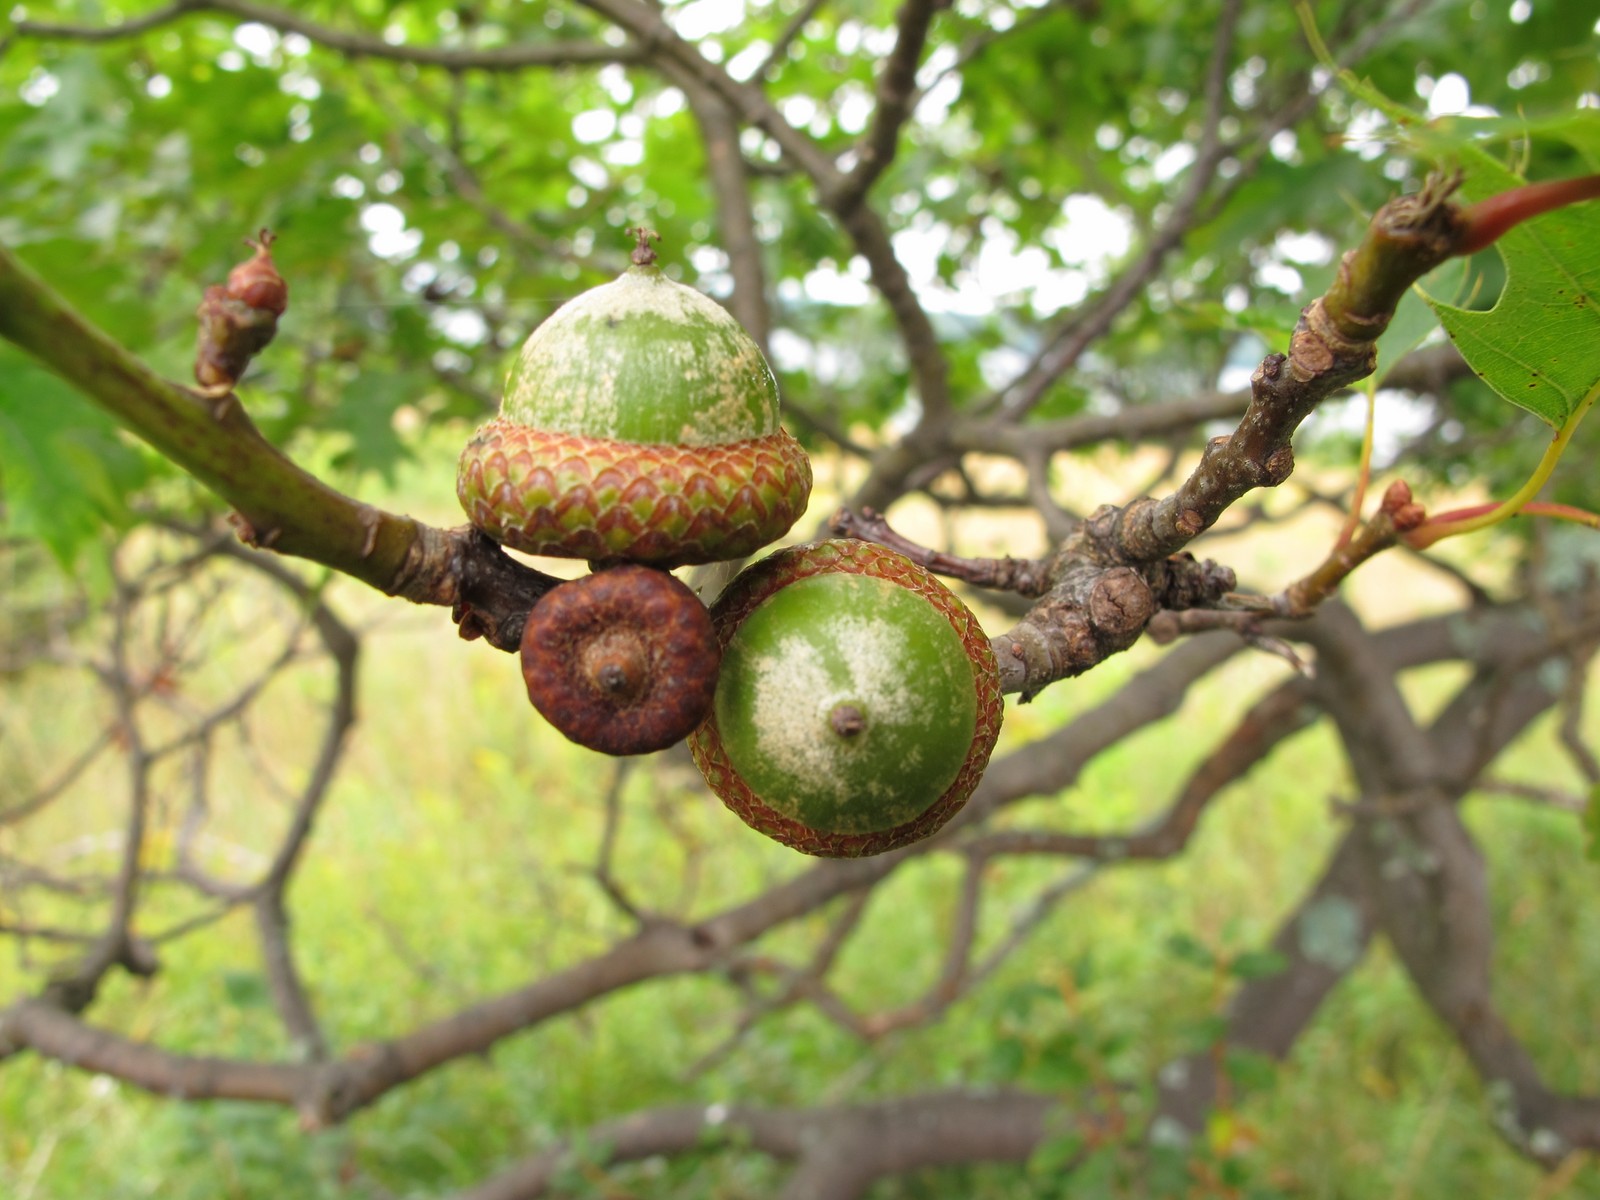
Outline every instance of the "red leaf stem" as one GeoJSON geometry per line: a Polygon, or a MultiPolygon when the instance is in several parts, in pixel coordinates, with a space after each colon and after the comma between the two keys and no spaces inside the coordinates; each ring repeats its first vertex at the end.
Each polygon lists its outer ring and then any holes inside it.
{"type": "Polygon", "coordinates": [[[1582,201],[1600,198],[1600,174],[1569,179],[1529,184],[1491,196],[1471,206],[1464,213],[1465,224],[1458,250],[1458,254],[1470,254],[1486,248],[1512,227],[1535,216],[1582,201]]]}

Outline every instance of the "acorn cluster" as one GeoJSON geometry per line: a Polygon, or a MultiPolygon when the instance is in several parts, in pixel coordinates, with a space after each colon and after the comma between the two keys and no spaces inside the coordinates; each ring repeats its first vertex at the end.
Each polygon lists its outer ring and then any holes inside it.
{"type": "Polygon", "coordinates": [[[474,526],[513,550],[588,560],[592,574],[552,589],[532,608],[520,647],[529,700],[568,739],[607,753],[627,756],[662,749],[690,736],[693,756],[713,790],[751,827],[805,853],[839,857],[879,853],[930,835],[963,805],[988,760],[1002,720],[998,672],[988,640],[967,608],[924,569],[891,550],[861,541],[830,541],[781,551],[741,572],[709,610],[669,569],[745,557],[785,535],[806,509],[813,475],[804,449],[780,426],[777,383],[758,347],[733,317],[711,299],[668,278],[656,264],[649,231],[639,230],[631,269],[565,304],[532,332],[510,374],[499,414],[476,431],[460,458],[457,491],[474,526]]]}

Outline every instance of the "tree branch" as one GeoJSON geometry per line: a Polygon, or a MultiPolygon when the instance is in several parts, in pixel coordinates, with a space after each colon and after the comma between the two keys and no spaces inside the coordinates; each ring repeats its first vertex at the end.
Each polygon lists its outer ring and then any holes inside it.
{"type": "MultiPolygon", "coordinates": [[[[876,1179],[921,1168],[960,1165],[964,1163],[1025,1160],[1046,1131],[1046,1119],[1057,1103],[1053,1098],[1011,1090],[951,1090],[906,1099],[813,1109],[765,1110],[741,1106],[691,1106],[647,1111],[586,1130],[583,1144],[602,1148],[598,1166],[699,1149],[746,1145],[774,1157],[797,1160],[797,1169],[783,1195],[786,1200],[852,1200],[876,1179]]],[[[557,1172],[572,1156],[568,1144],[527,1159],[491,1180],[453,1196],[450,1200],[531,1200],[547,1194],[557,1172]]]]}
{"type": "Polygon", "coordinates": [[[1319,714],[1307,703],[1311,692],[1310,681],[1298,676],[1274,689],[1245,712],[1227,736],[1218,743],[1195,770],[1165,812],[1140,829],[1107,834],[1077,834],[1048,830],[1016,828],[987,833],[964,842],[959,848],[973,860],[984,860],[998,855],[1029,854],[1067,855],[1107,863],[1168,859],[1184,851],[1207,807],[1226,786],[1242,778],[1287,738],[1315,721],[1319,714]]]}
{"type": "Polygon", "coordinates": [[[804,29],[824,4],[826,0],[806,0],[789,20],[773,43],[769,51],[752,76],[757,82],[770,80],[788,54],[789,49],[800,36],[804,29]]]}
{"type": "Polygon", "coordinates": [[[1396,304],[1414,281],[1456,252],[1461,226],[1459,211],[1448,200],[1454,185],[1434,179],[1419,195],[1393,199],[1375,214],[1363,243],[1342,258],[1335,283],[1304,311],[1291,340],[1289,354],[1270,354],[1253,375],[1251,403],[1234,434],[1209,442],[1199,467],[1176,493],[1161,501],[1141,500],[1116,513],[1096,539],[1104,538],[1124,561],[1145,561],[1174,553],[1215,522],[1224,510],[1251,489],[1282,483],[1293,471],[1292,434],[1323,399],[1373,371],[1376,340],[1391,321],[1396,304]]]}
{"type": "Polygon", "coordinates": [[[1600,1097],[1565,1096],[1548,1090],[1533,1060],[1495,1008],[1490,981],[1493,935],[1484,861],[1453,804],[1488,763],[1534,718],[1558,702],[1560,689],[1539,666],[1553,653],[1563,653],[1571,635],[1547,629],[1541,650],[1516,656],[1501,648],[1508,667],[1470,679],[1427,732],[1413,721],[1386,664],[1346,610],[1330,607],[1318,627],[1330,703],[1366,795],[1375,796],[1374,815],[1357,828],[1366,893],[1375,899],[1384,926],[1419,992],[1454,1034],[1495,1096],[1498,1129],[1518,1150],[1551,1169],[1576,1149],[1600,1149],[1600,1097]]]}
{"type": "Polygon", "coordinates": [[[734,290],[727,303],[730,311],[766,354],[770,348],[771,316],[767,295],[767,276],[751,207],[748,171],[739,143],[739,129],[727,102],[695,79],[674,71],[700,129],[715,200],[721,239],[729,261],[734,290]]]}
{"type": "Polygon", "coordinates": [[[857,206],[893,160],[902,128],[912,112],[917,70],[935,14],[948,6],[950,0],[904,0],[896,15],[896,42],[878,75],[877,103],[869,126],[857,149],[857,164],[831,200],[836,211],[843,213],[857,206]]]}
{"type": "MultiPolygon", "coordinates": [[[[1117,276],[1091,306],[1072,315],[1056,330],[1030,364],[994,398],[998,403],[1000,421],[1013,421],[1037,406],[1054,383],[1077,364],[1087,349],[1107,333],[1118,316],[1138,297],[1201,218],[1201,204],[1230,148],[1221,141],[1219,130],[1226,93],[1225,85],[1242,0],[1226,0],[1220,13],[1202,91],[1206,103],[1195,157],[1183,186],[1167,215],[1136,261],[1117,276]]],[[[1238,187],[1244,180],[1236,175],[1229,187],[1238,187]]]]}
{"type": "Polygon", "coordinates": [[[499,649],[516,649],[528,609],[556,581],[512,560],[496,544],[467,526],[445,531],[367,505],[341,493],[298,467],[263,438],[233,393],[216,400],[164,380],[81,315],[8,250],[0,246],[0,335],[29,353],[240,512],[242,538],[248,543],[326,565],[391,595],[419,603],[452,606],[464,636],[484,636],[499,649]]]}
{"type": "Polygon", "coordinates": [[[86,26],[24,20],[13,22],[12,31],[18,37],[45,40],[104,42],[138,36],[197,13],[221,13],[267,26],[281,33],[296,33],[327,49],[352,57],[373,58],[455,70],[513,71],[533,67],[555,67],[637,62],[642,56],[636,48],[572,41],[557,41],[477,49],[457,49],[389,43],[379,37],[336,29],[311,20],[289,10],[247,0],[178,0],[141,17],[110,26],[86,26]]]}
{"type": "MultiPolygon", "coordinates": [[[[0,1054],[25,1048],[112,1074],[142,1087],[198,1098],[223,1096],[296,1105],[310,1126],[341,1118],[393,1087],[462,1054],[480,1052],[504,1036],[646,979],[713,966],[735,947],[842,894],[857,892],[884,878],[908,857],[935,849],[940,843],[929,844],[877,859],[822,863],[750,900],[690,927],[661,922],[575,967],[471,1007],[396,1040],[356,1050],[345,1059],[321,1065],[247,1063],[176,1055],[92,1028],[60,1009],[38,1001],[22,1001],[0,1012],[0,1054]]],[[[1174,652],[1124,690],[1124,695],[1078,719],[1063,732],[996,763],[969,808],[975,821],[1016,796],[1063,786],[1097,746],[1109,745],[1176,705],[1185,685],[1234,652],[1225,639],[1199,639],[1174,652]]],[[[1460,655],[1466,646],[1481,663],[1518,663],[1517,679],[1538,682],[1541,648],[1572,644],[1582,628],[1530,624],[1525,607],[1429,619],[1379,635],[1355,669],[1325,672],[1319,688],[1372,671],[1460,655]]],[[[927,1164],[925,1147],[909,1133],[893,1154],[840,1144],[868,1176],[927,1164]]],[[[1479,739],[1490,728],[1490,755],[1540,710],[1525,704],[1494,708],[1495,721],[1459,720],[1450,729],[1479,739]]],[[[1282,981],[1303,1007],[1270,1011],[1305,1012],[1304,997],[1320,995],[1331,983],[1309,964],[1286,973],[1282,981]]],[[[1347,745],[1366,745],[1371,723],[1389,720],[1383,703],[1349,730],[1347,745]]],[[[1369,708],[1374,695],[1365,681],[1346,690],[1357,699],[1345,708],[1369,708]]],[[[1239,1016],[1235,1028],[1247,1021],[1267,1037],[1265,1016],[1239,1016]]],[[[1484,694],[1476,679],[1468,688],[1484,704],[1484,694]]],[[[1333,646],[1339,627],[1318,643],[1333,646]]],[[[800,1179],[826,1169],[814,1163],[800,1179]]]]}

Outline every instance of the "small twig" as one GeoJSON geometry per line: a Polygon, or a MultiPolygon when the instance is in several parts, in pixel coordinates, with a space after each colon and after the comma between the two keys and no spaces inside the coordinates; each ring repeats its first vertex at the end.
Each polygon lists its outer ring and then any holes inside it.
{"type": "MultiPolygon", "coordinates": [[[[514,215],[490,199],[479,177],[454,148],[435,139],[420,125],[405,120],[400,125],[401,132],[420,152],[432,160],[448,181],[454,194],[478,212],[493,227],[506,236],[514,253],[529,267],[561,258],[575,260],[570,248],[564,249],[553,239],[546,237],[526,221],[514,215]]],[[[369,93],[398,119],[403,109],[372,70],[360,70],[357,75],[369,93]]],[[[615,264],[605,262],[605,248],[597,247],[594,257],[599,265],[614,272],[622,266],[620,256],[615,264]]]]}
{"type": "Polygon", "coordinates": [[[934,572],[978,586],[1033,596],[1042,595],[1050,586],[1046,561],[1010,558],[965,558],[924,547],[895,532],[881,515],[870,508],[863,508],[859,516],[847,508],[840,508],[829,521],[829,528],[835,535],[874,542],[894,550],[934,572]]]}
{"type": "Polygon", "coordinates": [[[1261,628],[1261,615],[1255,612],[1224,609],[1200,609],[1178,610],[1163,609],[1155,614],[1146,629],[1147,636],[1158,645],[1169,645],[1180,637],[1216,631],[1232,632],[1252,648],[1283,660],[1299,674],[1310,678],[1314,669],[1287,640],[1265,634],[1261,628]]]}
{"type": "Polygon", "coordinates": [[[605,796],[605,819],[596,863],[593,874],[598,885],[619,911],[635,922],[644,924],[650,915],[631,899],[612,870],[616,841],[620,831],[622,812],[621,798],[624,786],[632,770],[633,763],[625,759],[618,759],[605,796]]]}
{"type": "Polygon", "coordinates": [[[1201,205],[1230,149],[1218,137],[1226,93],[1225,85],[1242,0],[1227,0],[1219,15],[1202,90],[1206,100],[1200,142],[1182,188],[1137,260],[1124,269],[1092,303],[1068,317],[1015,379],[992,398],[988,406],[1012,421],[1037,407],[1057,380],[1071,370],[1161,271],[1168,258],[1203,220],[1201,205]]]}
{"type": "Polygon", "coordinates": [[[857,162],[845,182],[830,198],[831,206],[842,213],[858,206],[872,185],[893,161],[902,127],[911,114],[916,86],[916,73],[934,16],[948,4],[948,0],[903,0],[896,15],[896,38],[894,46],[878,75],[877,102],[869,127],[857,147],[857,162]]]}
{"type": "Polygon", "coordinates": [[[1336,593],[1340,585],[1357,567],[1398,542],[1404,533],[1421,525],[1426,517],[1423,507],[1413,501],[1410,489],[1403,481],[1397,481],[1386,490],[1379,510],[1346,540],[1341,541],[1322,564],[1306,576],[1290,585],[1273,600],[1271,615],[1292,618],[1305,616],[1336,593]]]}
{"type": "Polygon", "coordinates": [[[28,797],[0,811],[0,826],[17,823],[39,811],[68,789],[115,739],[117,726],[111,725],[102,729],[76,757],[49,783],[28,797]]]}
{"type": "Polygon", "coordinates": [[[773,43],[768,53],[757,68],[752,77],[755,81],[769,81],[777,67],[786,57],[790,47],[822,6],[825,0],[806,0],[790,19],[773,43]]]}
{"type": "Polygon", "coordinates": [[[1567,660],[1568,672],[1559,705],[1561,718],[1558,729],[1558,739],[1583,779],[1590,785],[1600,785],[1600,760],[1587,742],[1582,729],[1582,723],[1587,686],[1584,658],[1576,655],[1567,660]]]}
{"type": "MultiPolygon", "coordinates": [[[[859,925],[873,894],[872,888],[863,888],[849,896],[839,915],[830,925],[826,934],[805,966],[787,971],[781,987],[772,996],[757,1000],[742,1013],[734,1029],[719,1043],[694,1062],[684,1073],[685,1079],[697,1078],[722,1061],[742,1044],[766,1017],[790,1007],[807,998],[815,999],[817,987],[830,971],[850,936],[859,925]]],[[[740,983],[739,971],[730,967],[729,976],[740,983]]],[[[748,967],[752,964],[747,960],[739,966],[748,967]]]]}
{"type": "Polygon", "coordinates": [[[618,47],[566,39],[483,48],[453,48],[390,42],[383,38],[322,25],[285,8],[276,8],[255,0],[176,0],[143,16],[108,26],[85,26],[22,20],[12,22],[13,37],[41,40],[107,42],[144,34],[193,13],[218,12],[269,26],[281,33],[296,33],[325,48],[352,57],[367,57],[457,70],[516,71],[531,67],[638,62],[644,55],[635,45],[618,47]]]}
{"type": "Polygon", "coordinates": [[[942,966],[938,976],[920,996],[898,1007],[874,1013],[856,1014],[839,998],[830,994],[818,1007],[866,1041],[877,1041],[893,1033],[937,1021],[972,986],[971,960],[976,937],[986,859],[968,856],[962,884],[956,900],[942,966]]]}
{"type": "Polygon", "coordinates": [[[1244,776],[1286,738],[1318,718],[1306,701],[1311,693],[1310,681],[1297,676],[1275,688],[1249,708],[1190,776],[1166,810],[1140,828],[1109,833],[1085,834],[1042,829],[1013,828],[978,834],[958,847],[968,857],[978,861],[1011,854],[1070,856],[1104,864],[1173,858],[1184,850],[1197,829],[1202,815],[1227,785],[1244,776]]]}
{"type": "Polygon", "coordinates": [[[321,1062],[329,1057],[328,1043],[294,958],[289,939],[289,922],[279,891],[262,893],[254,905],[257,935],[261,946],[264,973],[280,1019],[301,1055],[308,1061],[321,1062]]]}
{"type": "Polygon", "coordinates": [[[1476,788],[1478,792],[1515,798],[1574,813],[1586,812],[1589,803],[1586,797],[1571,791],[1525,782],[1493,778],[1479,779],[1476,788]]]}
{"type": "Polygon", "coordinates": [[[734,109],[720,96],[683,71],[667,71],[668,76],[680,85],[697,124],[715,204],[718,238],[727,255],[733,287],[725,305],[765,353],[769,352],[772,322],[763,241],[758,233],[751,191],[751,171],[740,145],[741,127],[734,109]]]}

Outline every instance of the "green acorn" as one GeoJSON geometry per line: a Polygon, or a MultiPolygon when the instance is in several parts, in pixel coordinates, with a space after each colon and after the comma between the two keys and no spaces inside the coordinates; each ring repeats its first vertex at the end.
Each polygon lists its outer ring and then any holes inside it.
{"type": "Polygon", "coordinates": [[[612,283],[596,287],[565,304],[530,335],[508,380],[499,416],[479,428],[461,455],[457,494],[472,524],[503,544],[529,553],[672,566],[742,558],[783,535],[804,511],[811,486],[811,467],[802,447],[780,427],[776,382],[759,349],[735,319],[713,300],[664,276],[641,229],[632,267],[612,283]]]}
{"type": "Polygon", "coordinates": [[[711,608],[724,656],[710,715],[689,740],[693,757],[715,793],[751,827],[803,853],[831,858],[877,854],[928,837],[958,812],[977,784],[998,736],[1003,709],[996,661],[988,639],[969,610],[942,583],[908,558],[870,542],[837,539],[777,552],[741,573],[711,608]]]}

